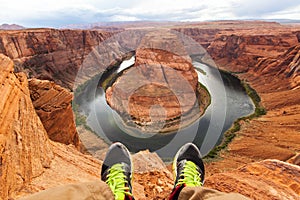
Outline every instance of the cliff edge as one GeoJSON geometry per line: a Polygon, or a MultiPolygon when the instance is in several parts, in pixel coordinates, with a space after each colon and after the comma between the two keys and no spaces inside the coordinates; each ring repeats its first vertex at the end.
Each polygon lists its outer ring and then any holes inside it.
{"type": "Polygon", "coordinates": [[[33,178],[40,176],[50,165],[53,155],[49,139],[42,123],[36,113],[31,101],[27,78],[23,73],[16,74],[14,73],[13,62],[7,57],[1,54],[0,55],[0,89],[1,93],[0,106],[0,187],[0,198],[7,199],[14,192],[21,189],[23,185],[31,182],[33,178]]]}

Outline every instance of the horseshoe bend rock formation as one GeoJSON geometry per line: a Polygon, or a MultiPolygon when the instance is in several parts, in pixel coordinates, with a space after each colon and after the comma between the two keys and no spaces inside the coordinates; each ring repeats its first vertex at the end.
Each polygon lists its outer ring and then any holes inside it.
{"type": "Polygon", "coordinates": [[[43,173],[45,169],[49,167],[53,155],[47,135],[42,123],[36,113],[31,101],[27,79],[24,73],[15,74],[13,71],[13,62],[7,57],[1,54],[0,55],[0,89],[1,93],[0,106],[0,199],[8,199],[9,194],[21,188],[25,184],[30,182],[35,177],[43,173]]]}
{"type": "Polygon", "coordinates": [[[197,105],[199,114],[199,105],[196,93],[198,86],[198,77],[196,72],[191,63],[191,60],[187,60],[186,58],[164,50],[159,49],[141,48],[136,51],[136,62],[134,66],[124,72],[106,92],[106,98],[109,105],[120,113],[129,115],[138,124],[147,124],[171,121],[176,118],[179,118],[194,109],[196,103],[197,105]]]}

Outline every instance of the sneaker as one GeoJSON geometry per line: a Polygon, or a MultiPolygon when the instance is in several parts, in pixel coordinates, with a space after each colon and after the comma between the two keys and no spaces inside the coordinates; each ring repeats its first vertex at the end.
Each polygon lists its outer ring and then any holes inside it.
{"type": "Polygon", "coordinates": [[[116,200],[133,200],[131,183],[133,171],[132,166],[132,162],[131,158],[130,153],[126,147],[118,142],[111,145],[107,153],[102,166],[101,173],[101,179],[109,186],[113,193],[116,200]]]}
{"type": "Polygon", "coordinates": [[[195,145],[191,143],[187,143],[180,148],[176,154],[173,163],[173,169],[175,181],[173,191],[170,197],[170,199],[177,199],[181,190],[186,186],[191,187],[203,186],[204,182],[204,178],[205,172],[204,165],[201,157],[202,157],[200,152],[196,145],[195,145]]]}

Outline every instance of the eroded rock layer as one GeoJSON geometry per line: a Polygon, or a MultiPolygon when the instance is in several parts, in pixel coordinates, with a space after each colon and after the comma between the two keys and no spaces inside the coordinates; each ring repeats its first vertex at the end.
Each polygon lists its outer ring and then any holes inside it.
{"type": "Polygon", "coordinates": [[[53,155],[47,134],[39,118],[36,113],[30,97],[27,78],[24,73],[14,74],[13,62],[7,57],[1,54],[0,55],[0,89],[1,93],[0,106],[0,199],[8,199],[12,193],[22,188],[24,184],[27,184],[31,182],[33,178],[41,175],[50,165],[53,155]]]}
{"type": "MultiPolygon", "coordinates": [[[[75,30],[36,29],[35,30],[5,31],[0,31],[0,52],[14,60],[16,70],[19,71],[25,72],[29,78],[36,78],[44,80],[50,80],[66,88],[73,89],[74,83],[78,70],[82,65],[87,55],[94,51],[96,57],[99,56],[99,52],[94,49],[106,39],[114,34],[101,31],[75,30]]],[[[102,57],[113,60],[113,55],[104,50],[102,57]]]]}
{"type": "Polygon", "coordinates": [[[294,165],[276,160],[266,160],[260,162],[249,164],[231,172],[217,174],[210,177],[206,180],[205,186],[221,191],[226,192],[233,192],[240,193],[253,199],[298,199],[300,192],[300,166],[294,165]]]}
{"type": "Polygon", "coordinates": [[[60,142],[66,144],[72,144],[79,148],[80,147],[80,143],[78,135],[76,129],[75,121],[73,117],[73,112],[71,103],[73,98],[73,94],[66,89],[52,82],[44,80],[32,79],[29,82],[30,95],[34,106],[36,111],[42,122],[47,132],[50,139],[54,141],[60,142]]]}

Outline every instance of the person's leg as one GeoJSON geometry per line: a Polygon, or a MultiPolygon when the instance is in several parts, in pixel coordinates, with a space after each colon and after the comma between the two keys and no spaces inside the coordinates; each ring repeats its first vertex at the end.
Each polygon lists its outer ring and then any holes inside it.
{"type": "Polygon", "coordinates": [[[179,200],[203,200],[201,199],[210,200],[250,200],[250,199],[240,194],[234,193],[226,193],[211,189],[203,187],[187,187],[183,188],[179,195],[179,200]]]}
{"type": "Polygon", "coordinates": [[[131,192],[132,166],[132,162],[130,154],[126,147],[120,143],[115,143],[110,146],[103,162],[101,173],[101,180],[93,182],[67,185],[54,188],[43,191],[27,197],[21,200],[43,200],[47,199],[56,200],[108,200],[112,199],[119,200],[132,200],[134,199],[131,192]]]}
{"type": "Polygon", "coordinates": [[[113,194],[108,185],[104,183],[105,182],[99,180],[99,181],[90,182],[75,184],[70,184],[53,188],[42,191],[38,193],[36,193],[27,197],[20,198],[20,200],[44,200],[48,199],[55,200],[113,200],[114,198],[113,194]]]}
{"type": "Polygon", "coordinates": [[[201,154],[199,150],[195,145],[191,143],[187,143],[180,148],[177,152],[173,162],[173,169],[175,180],[174,187],[172,192],[169,198],[171,200],[175,200],[179,199],[186,200],[188,199],[193,200],[198,200],[207,199],[212,200],[225,199],[232,199],[243,200],[247,198],[239,194],[230,193],[230,194],[225,193],[203,187],[205,174],[204,164],[203,163],[201,154]]]}

